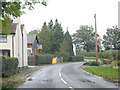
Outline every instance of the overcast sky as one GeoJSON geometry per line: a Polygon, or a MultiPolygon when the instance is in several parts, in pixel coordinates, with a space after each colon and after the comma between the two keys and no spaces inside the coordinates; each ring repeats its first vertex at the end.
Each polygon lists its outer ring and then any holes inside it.
{"type": "Polygon", "coordinates": [[[101,36],[105,34],[107,28],[109,28],[115,25],[118,25],[118,3],[120,0],[47,0],[47,7],[44,6],[40,4],[36,5],[35,4],[35,9],[32,11],[26,11],[26,14],[21,16],[21,22],[26,25],[25,26],[28,34],[28,32],[32,31],[30,30],[41,29],[44,22],[46,21],[47,23],[52,19],[54,22],[57,17],[58,20],[61,24],[63,28],[64,32],[66,32],[66,30],[67,26],[71,35],[74,33],[79,29],[80,25],[85,25],[94,26],[94,15],[96,12],[97,22],[97,26],[98,34],[101,36]]]}

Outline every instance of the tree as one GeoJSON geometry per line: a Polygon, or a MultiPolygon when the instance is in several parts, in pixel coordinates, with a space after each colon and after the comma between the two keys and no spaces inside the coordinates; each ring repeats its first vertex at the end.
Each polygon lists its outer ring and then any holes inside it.
{"type": "Polygon", "coordinates": [[[64,61],[67,61],[70,55],[69,51],[68,53],[67,41],[65,37],[62,43],[60,43],[60,47],[59,52],[54,53],[59,57],[63,57],[64,61]]]}
{"type": "Polygon", "coordinates": [[[42,47],[42,52],[47,53],[51,53],[51,48],[50,50],[51,46],[52,43],[51,42],[51,37],[50,33],[46,24],[46,21],[43,25],[43,26],[40,33],[38,35],[40,44],[41,44],[43,48],[42,47]]]}
{"type": "MultiPolygon", "coordinates": [[[[73,34],[73,42],[76,46],[77,50],[85,49],[88,53],[89,52],[95,50],[95,32],[93,32],[93,28],[91,25],[90,27],[86,25],[84,26],[85,25],[81,26],[80,25],[80,29],[76,31],[77,32],[73,34]]],[[[98,39],[98,45],[100,48],[100,39],[99,35],[97,35],[98,39]]]]}
{"type": "MultiPolygon", "coordinates": [[[[17,1],[19,0],[15,0],[11,2],[0,2],[1,8],[1,15],[0,13],[1,20],[0,21],[2,21],[2,25],[0,25],[0,28],[4,29],[2,31],[2,33],[6,34],[10,34],[10,30],[9,26],[10,22],[11,19],[19,17],[24,14],[25,14],[24,9],[26,9],[28,7],[29,10],[33,10],[35,8],[32,6],[38,3],[40,3],[39,0],[27,0],[23,2],[17,1]],[[7,27],[9,28],[6,28],[7,27]]],[[[46,0],[43,0],[42,3],[42,4],[46,6],[47,5],[45,1],[46,0]]]]}
{"type": "Polygon", "coordinates": [[[58,51],[59,51],[60,45],[60,43],[62,43],[64,37],[63,30],[61,24],[59,24],[57,18],[55,21],[55,26],[54,24],[52,31],[51,29],[52,37],[51,35],[52,44],[51,51],[54,53],[58,51]]]}
{"type": "Polygon", "coordinates": [[[73,49],[73,45],[72,38],[68,31],[65,33],[65,38],[67,41],[67,50],[70,54],[72,57],[74,54],[73,49]]]}
{"type": "Polygon", "coordinates": [[[40,31],[36,30],[32,30],[34,31],[31,31],[27,34],[34,34],[38,35],[40,31]]]}
{"type": "Polygon", "coordinates": [[[113,26],[112,28],[108,28],[106,33],[107,34],[103,36],[103,40],[102,44],[104,45],[105,50],[115,49],[113,50],[115,50],[119,49],[120,45],[119,47],[119,39],[120,39],[118,35],[119,35],[119,30],[117,26],[113,26]]]}

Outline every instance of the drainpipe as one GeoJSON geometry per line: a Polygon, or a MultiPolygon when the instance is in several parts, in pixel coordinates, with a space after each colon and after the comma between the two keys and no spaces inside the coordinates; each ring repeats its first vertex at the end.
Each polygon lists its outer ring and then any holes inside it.
{"type": "Polygon", "coordinates": [[[24,50],[23,39],[23,32],[22,34],[22,66],[24,69],[24,50]]]}
{"type": "Polygon", "coordinates": [[[14,35],[12,35],[12,55],[13,53],[12,57],[14,57],[14,35]]]}

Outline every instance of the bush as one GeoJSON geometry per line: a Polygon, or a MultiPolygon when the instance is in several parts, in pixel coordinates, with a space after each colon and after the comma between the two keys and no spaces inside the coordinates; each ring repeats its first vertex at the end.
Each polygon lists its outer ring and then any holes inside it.
{"type": "Polygon", "coordinates": [[[111,59],[112,56],[112,60],[118,60],[118,50],[107,50],[103,52],[99,52],[98,55],[99,58],[104,58],[111,59]]]}
{"type": "Polygon", "coordinates": [[[53,55],[47,54],[42,54],[44,55],[40,54],[42,55],[35,55],[35,65],[46,64],[52,64],[53,55]]]}
{"type": "Polygon", "coordinates": [[[70,56],[68,60],[69,61],[74,61],[72,62],[80,61],[84,61],[84,58],[81,56],[70,56]]]}
{"type": "Polygon", "coordinates": [[[63,60],[64,62],[68,61],[69,57],[69,53],[67,52],[57,52],[54,54],[58,57],[63,57],[63,60]]]}
{"type": "Polygon", "coordinates": [[[18,65],[18,59],[13,57],[6,57],[2,56],[2,76],[4,77],[9,76],[15,73],[17,69],[18,65]]]}
{"type": "Polygon", "coordinates": [[[91,61],[84,63],[83,65],[95,66],[99,66],[99,62],[91,61]]]}
{"type": "Polygon", "coordinates": [[[99,63],[94,61],[90,63],[90,66],[99,66],[99,63]]]}

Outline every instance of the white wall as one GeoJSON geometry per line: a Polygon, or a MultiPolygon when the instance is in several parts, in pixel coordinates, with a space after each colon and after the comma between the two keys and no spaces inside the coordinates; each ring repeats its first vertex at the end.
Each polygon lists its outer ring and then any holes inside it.
{"type": "Polygon", "coordinates": [[[0,43],[0,50],[10,50],[10,56],[12,57],[13,56],[12,53],[12,35],[7,35],[7,42],[5,43],[0,43]]]}
{"type": "Polygon", "coordinates": [[[25,28],[24,26],[23,33],[23,43],[24,41],[23,46],[24,50],[23,48],[24,52],[23,50],[24,54],[23,52],[24,58],[24,66],[28,66],[28,62],[27,53],[27,33],[25,29],[25,28]]]}

